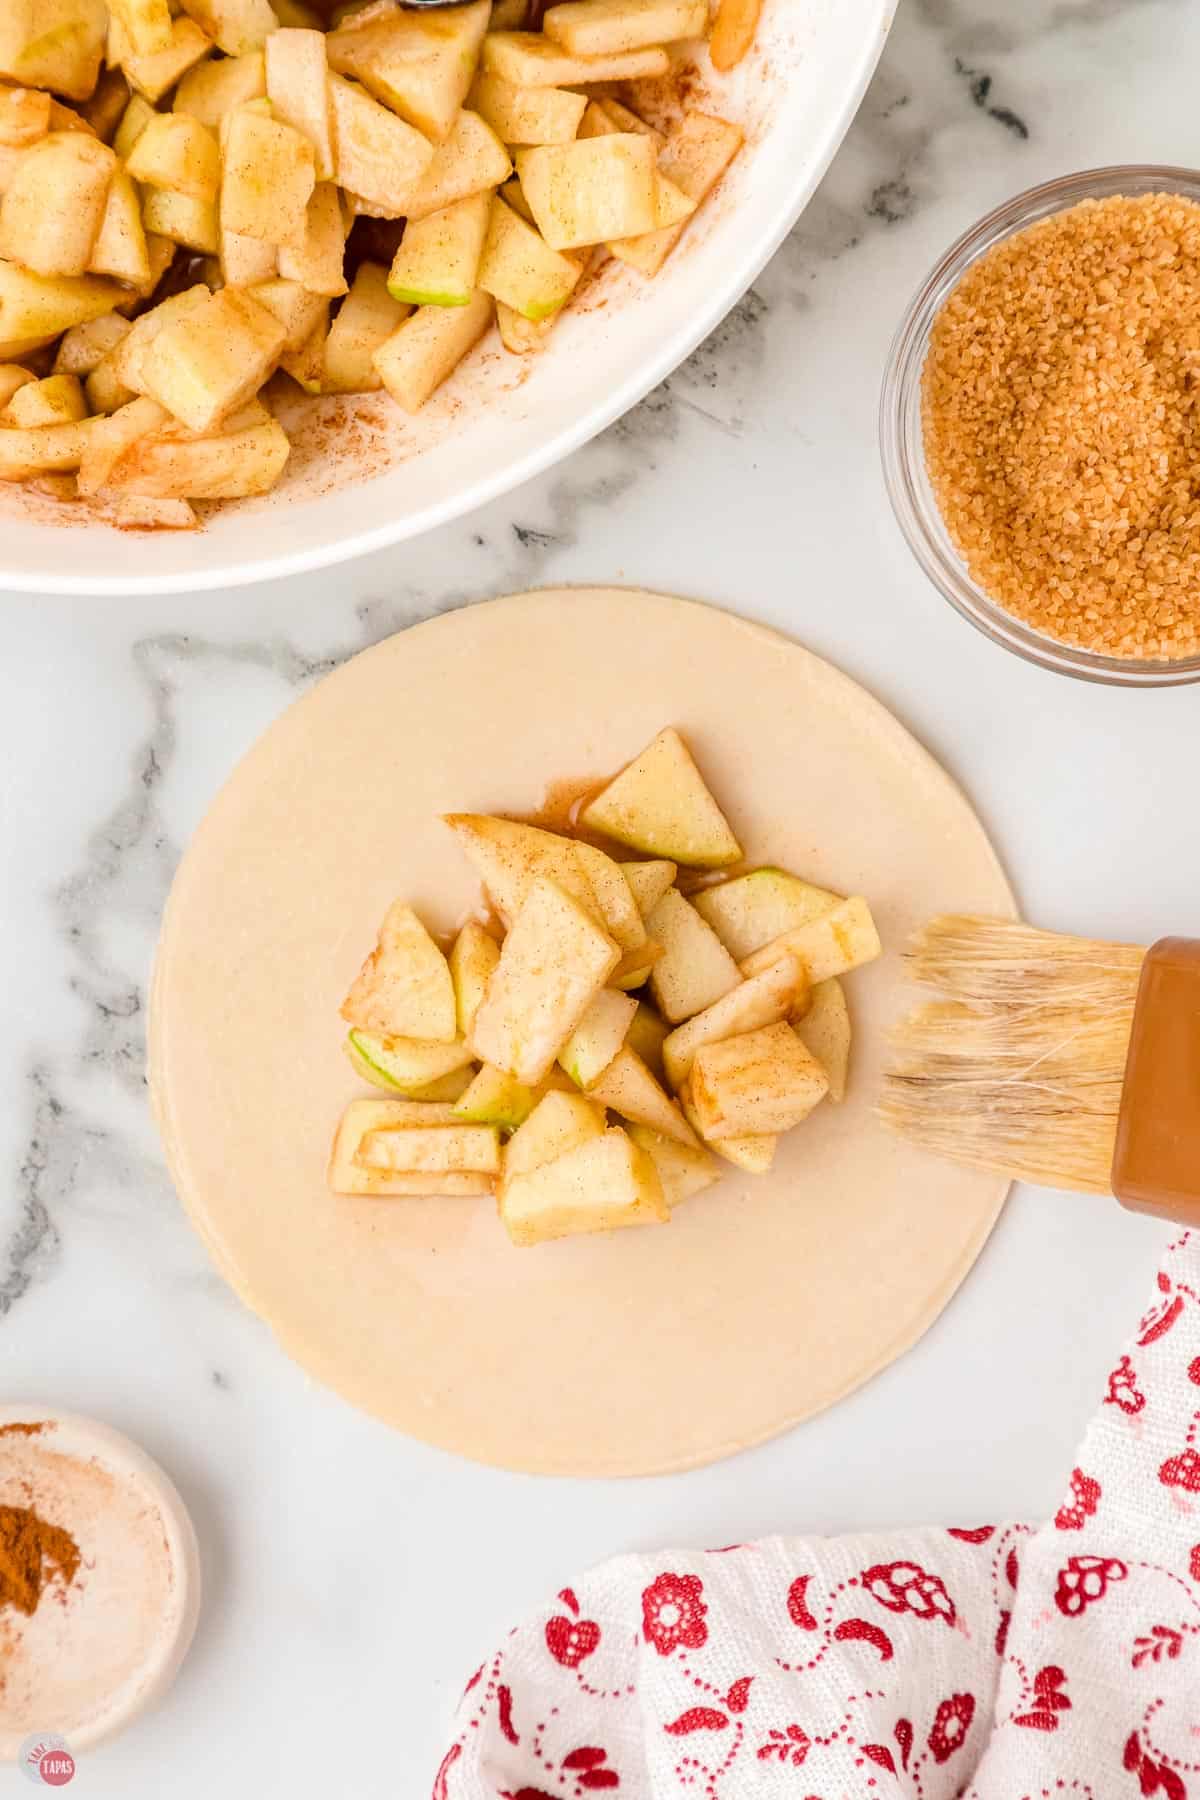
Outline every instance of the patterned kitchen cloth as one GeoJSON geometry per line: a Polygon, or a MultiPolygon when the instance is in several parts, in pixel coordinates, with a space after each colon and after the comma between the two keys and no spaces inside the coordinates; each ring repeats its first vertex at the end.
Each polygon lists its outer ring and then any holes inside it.
{"type": "Polygon", "coordinates": [[[514,1633],[468,1684],[433,1790],[434,1800],[719,1800],[985,1800],[1200,1800],[1200,1235],[1169,1245],[1151,1306],[1113,1370],[1054,1519],[1040,1529],[1006,1524],[841,1538],[776,1538],[714,1551],[620,1557],[586,1576],[514,1633]]]}

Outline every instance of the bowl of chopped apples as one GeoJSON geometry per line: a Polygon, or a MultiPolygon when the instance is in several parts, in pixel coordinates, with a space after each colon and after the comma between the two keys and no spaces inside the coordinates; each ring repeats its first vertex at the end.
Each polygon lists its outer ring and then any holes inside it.
{"type": "Polygon", "coordinates": [[[477,0],[420,9],[385,0],[318,11],[302,0],[12,0],[0,22],[0,586],[89,594],[200,588],[274,577],[331,563],[443,523],[530,477],[610,423],[671,370],[734,303],[798,215],[847,127],[887,34],[890,0],[802,0],[589,0],[477,0]]]}

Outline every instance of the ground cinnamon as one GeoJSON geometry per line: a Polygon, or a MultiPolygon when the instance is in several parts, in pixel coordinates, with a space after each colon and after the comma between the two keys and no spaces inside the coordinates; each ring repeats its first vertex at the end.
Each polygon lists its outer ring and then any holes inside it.
{"type": "Polygon", "coordinates": [[[77,1544],[68,1532],[43,1520],[32,1508],[0,1505],[0,1612],[8,1605],[28,1616],[36,1611],[47,1582],[57,1575],[68,1588],[79,1569],[81,1557],[77,1544]]]}

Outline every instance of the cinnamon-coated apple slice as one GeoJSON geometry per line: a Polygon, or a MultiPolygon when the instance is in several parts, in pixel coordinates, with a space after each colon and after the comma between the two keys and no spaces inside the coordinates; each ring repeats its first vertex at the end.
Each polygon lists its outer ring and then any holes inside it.
{"type": "Polygon", "coordinates": [[[629,1121],[647,1125],[662,1135],[693,1148],[698,1146],[696,1135],[680,1111],[636,1052],[625,1046],[592,1084],[589,1094],[629,1121]]]}
{"type": "Polygon", "coordinates": [[[690,1079],[696,1114],[706,1140],[742,1135],[767,1135],[786,1131],[802,1121],[825,1096],[830,1085],[825,1070],[786,1023],[779,1023],[703,1047],[695,1055],[690,1079]]]}
{"type": "Polygon", "coordinates": [[[559,1054],[559,1062],[567,1074],[582,1089],[588,1089],[619,1053],[638,1009],[638,1002],[633,997],[610,988],[604,988],[597,995],[559,1054]]]}
{"type": "Polygon", "coordinates": [[[694,1057],[703,1046],[779,1022],[797,1010],[808,989],[808,977],[803,965],[790,955],[752,979],[746,981],[669,1034],[662,1047],[664,1069],[671,1086],[678,1090],[690,1074],[694,1057]]]}
{"type": "Polygon", "coordinates": [[[478,922],[473,920],[467,922],[460,931],[450,952],[448,961],[455,994],[458,1033],[465,1037],[469,1031],[491,976],[500,958],[500,945],[478,922]]]}
{"type": "Polygon", "coordinates": [[[506,1178],[499,1200],[500,1216],[514,1244],[525,1247],[566,1236],[669,1221],[670,1215],[659,1173],[649,1153],[635,1144],[625,1131],[616,1126],[564,1156],[529,1173],[506,1178]]]}
{"type": "Polygon", "coordinates": [[[832,978],[812,988],[810,1005],[803,1017],[794,1023],[794,1029],[811,1054],[820,1062],[829,1080],[829,1099],[839,1103],[845,1096],[852,1036],[850,1017],[843,989],[838,979],[832,978]]]}
{"type": "Polygon", "coordinates": [[[389,910],[380,929],[378,942],[355,980],[341,1008],[343,1018],[358,1029],[377,1036],[415,1038],[452,1044],[457,1034],[455,991],[446,959],[412,909],[398,900],[389,910]]]}
{"type": "Polygon", "coordinates": [[[603,834],[653,857],[663,857],[688,866],[725,867],[742,860],[740,845],[678,732],[670,728],[663,730],[585,809],[581,821],[586,828],[603,834]]]}
{"type": "Polygon", "coordinates": [[[663,945],[664,953],[649,972],[651,989],[661,1015],[674,1025],[702,1011],[740,984],[739,967],[698,912],[674,887],[669,890],[650,914],[646,923],[652,938],[663,945]]]}
{"type": "Polygon", "coordinates": [[[694,905],[736,959],[742,961],[784,932],[803,927],[840,905],[843,896],[807,882],[777,867],[764,867],[699,892],[694,898],[694,905]]]}
{"type": "Polygon", "coordinates": [[[672,1210],[683,1201],[717,1182],[721,1172],[717,1159],[707,1149],[682,1144],[655,1131],[643,1124],[631,1123],[626,1127],[633,1142],[650,1155],[657,1169],[668,1206],[672,1210]]]}

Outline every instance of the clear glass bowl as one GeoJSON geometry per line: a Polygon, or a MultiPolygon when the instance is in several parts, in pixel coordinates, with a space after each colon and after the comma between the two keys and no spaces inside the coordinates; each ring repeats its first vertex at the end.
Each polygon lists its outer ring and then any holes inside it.
{"type": "Polygon", "coordinates": [[[1200,681],[1200,656],[1173,660],[1116,658],[1072,647],[1027,626],[997,605],[973,580],[946,530],[926,471],[921,420],[921,376],[934,317],[968,266],[996,243],[1040,219],[1089,198],[1168,191],[1200,203],[1200,171],[1165,166],[1133,165],[1103,168],[1064,176],[1023,192],[986,215],[951,245],[924,281],[907,310],[892,345],[882,387],[879,426],[884,478],[898,523],[917,561],[950,604],[988,638],[1043,668],[1093,682],[1135,687],[1176,685],[1200,681]]]}

